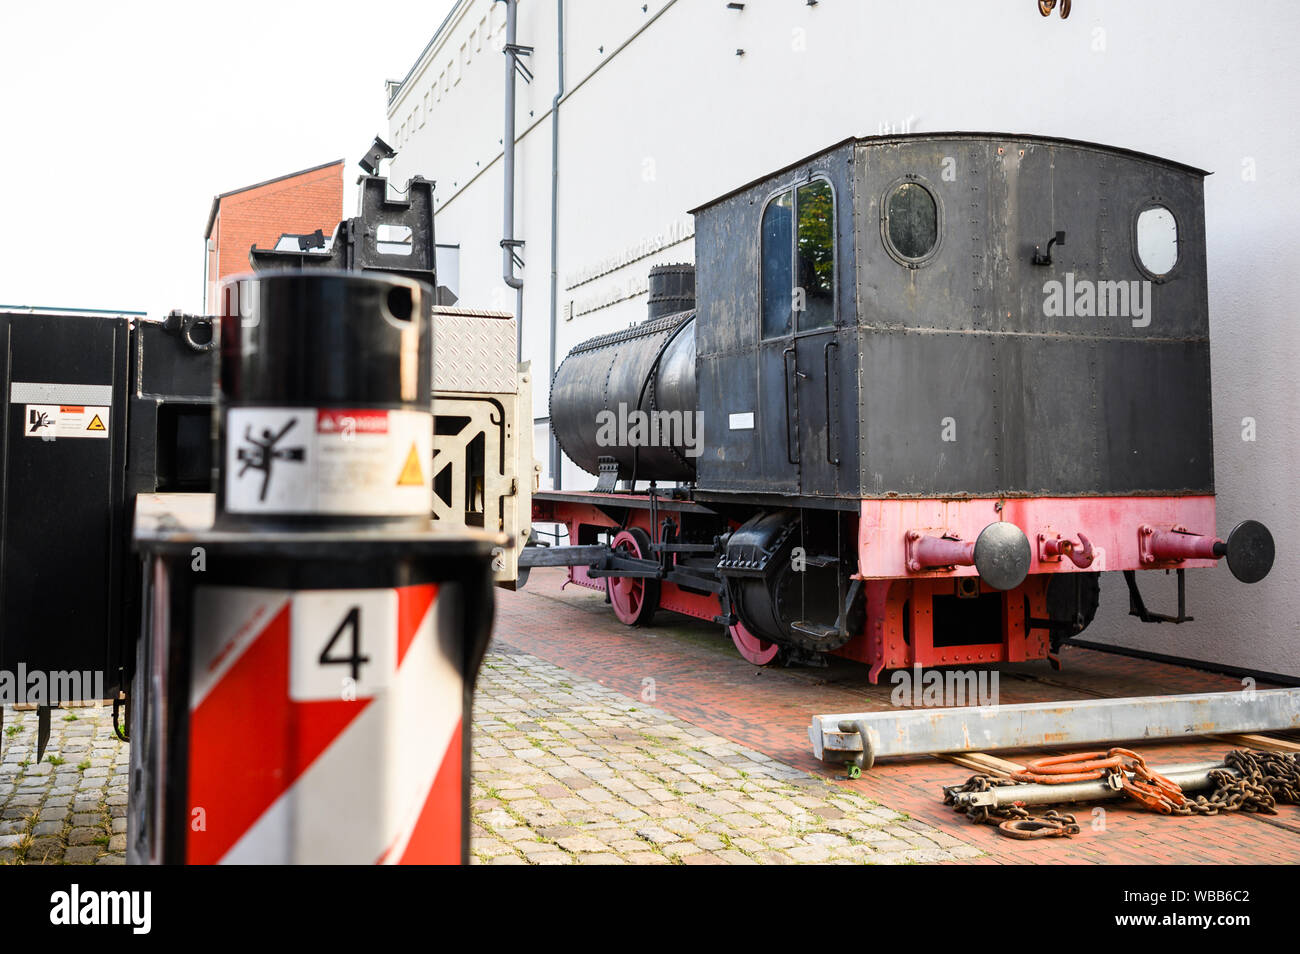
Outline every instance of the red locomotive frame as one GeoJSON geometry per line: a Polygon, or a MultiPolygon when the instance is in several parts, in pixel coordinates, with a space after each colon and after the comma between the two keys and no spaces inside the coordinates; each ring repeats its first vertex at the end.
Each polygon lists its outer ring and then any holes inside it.
{"type": "MultiPolygon", "coordinates": [[[[1109,570],[1182,569],[1215,566],[1227,548],[1221,539],[1192,531],[1215,526],[1215,497],[1208,495],[1171,497],[1131,497],[863,500],[857,520],[857,570],[853,577],[863,581],[866,624],[833,654],[867,664],[872,684],[883,670],[961,664],[992,664],[1053,658],[1046,590],[1055,575],[1109,570]],[[953,548],[948,558],[962,560],[956,549],[976,538],[985,525],[1001,518],[1024,529],[1035,549],[1029,575],[1015,588],[1000,592],[979,578],[973,562],[913,568],[908,559],[918,536],[953,548]],[[1001,594],[1000,638],[973,643],[935,644],[934,597],[952,595],[960,589],[967,595],[1001,594]]],[[[613,549],[639,559],[654,559],[654,554],[642,552],[644,541],[657,541],[648,493],[541,492],[533,497],[533,522],[564,524],[571,542],[604,535],[613,549]]],[[[657,608],[727,625],[722,597],[662,578],[599,576],[593,565],[569,565],[569,582],[607,592],[614,612],[626,623],[643,622],[657,608]]],[[[779,647],[754,636],[737,620],[726,627],[742,656],[759,665],[774,661],[779,647]]],[[[699,504],[658,496],[653,509],[686,523],[699,504]]],[[[661,562],[668,569],[673,555],[664,553],[661,562]]]]}

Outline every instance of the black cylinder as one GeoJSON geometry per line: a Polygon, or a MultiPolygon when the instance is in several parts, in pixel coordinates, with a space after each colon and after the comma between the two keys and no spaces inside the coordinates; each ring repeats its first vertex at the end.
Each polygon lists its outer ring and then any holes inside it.
{"type": "Polygon", "coordinates": [[[426,294],[419,283],[394,276],[355,272],[315,270],[263,273],[230,279],[223,285],[217,426],[217,525],[428,525],[431,513],[432,414],[431,407],[432,340],[426,294]]]}
{"type": "Polygon", "coordinates": [[[649,320],[628,330],[592,339],[574,348],[556,371],[551,390],[550,411],[552,429],[562,450],[575,463],[592,474],[598,473],[601,457],[615,460],[620,479],[690,481],[695,478],[695,461],[702,449],[702,422],[698,407],[695,362],[694,314],[689,312],[649,320]]]}
{"type": "Polygon", "coordinates": [[[693,310],[695,306],[695,270],[693,264],[667,264],[651,267],[648,280],[648,318],[652,319],[668,315],[693,310]]]}

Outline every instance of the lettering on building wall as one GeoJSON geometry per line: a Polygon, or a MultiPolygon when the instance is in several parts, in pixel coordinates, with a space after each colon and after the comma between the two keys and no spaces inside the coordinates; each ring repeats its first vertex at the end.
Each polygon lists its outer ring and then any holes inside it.
{"type": "Polygon", "coordinates": [[[611,282],[600,290],[574,299],[570,304],[569,318],[581,316],[648,293],[648,273],[638,277],[632,276],[622,281],[611,282]]]}
{"type": "Polygon", "coordinates": [[[568,273],[565,278],[566,289],[571,290],[680,243],[694,239],[693,219],[680,219],[671,223],[663,230],[638,242],[616,254],[578,268],[568,273]]]}

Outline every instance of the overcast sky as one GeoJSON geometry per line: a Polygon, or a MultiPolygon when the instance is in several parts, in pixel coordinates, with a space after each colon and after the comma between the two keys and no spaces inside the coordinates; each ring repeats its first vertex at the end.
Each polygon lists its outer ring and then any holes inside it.
{"type": "Polygon", "coordinates": [[[203,231],[213,195],[310,166],[346,158],[344,216],[355,215],[357,162],[376,134],[387,135],[383,80],[403,77],[451,6],[451,0],[380,0],[368,4],[330,0],[226,0],[216,5],[141,0],[117,2],[6,3],[0,6],[0,304],[143,310],[158,318],[174,307],[198,312],[203,306],[203,231]]]}

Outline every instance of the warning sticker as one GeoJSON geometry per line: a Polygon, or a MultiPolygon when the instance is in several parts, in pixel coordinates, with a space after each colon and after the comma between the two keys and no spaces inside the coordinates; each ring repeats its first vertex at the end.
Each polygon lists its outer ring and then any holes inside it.
{"type": "Polygon", "coordinates": [[[423,475],[432,456],[432,415],[422,412],[371,409],[231,408],[227,416],[225,506],[230,513],[309,513],[383,516],[428,515],[432,507],[431,487],[423,475]]]}
{"type": "Polygon", "coordinates": [[[24,436],[53,441],[66,438],[107,438],[111,407],[104,406],[27,404],[24,409],[24,436]]]}
{"type": "Polygon", "coordinates": [[[398,477],[397,482],[398,486],[423,486],[424,480],[417,448],[413,441],[407,456],[401,472],[398,477]]]}

